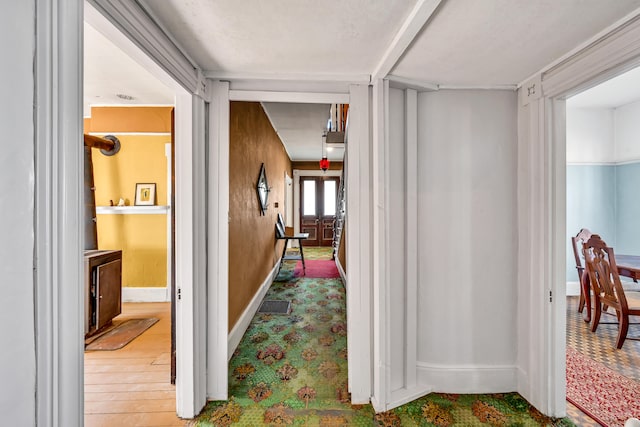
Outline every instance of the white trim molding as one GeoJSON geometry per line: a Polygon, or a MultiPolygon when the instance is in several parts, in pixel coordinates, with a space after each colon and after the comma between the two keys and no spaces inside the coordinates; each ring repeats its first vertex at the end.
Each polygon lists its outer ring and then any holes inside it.
{"type": "Polygon", "coordinates": [[[566,414],[565,351],[566,259],[566,106],[564,99],[632,68],[640,64],[640,16],[637,11],[589,43],[550,67],[540,76],[534,76],[521,87],[518,120],[518,228],[519,235],[518,260],[518,391],[544,414],[559,417],[566,414]],[[528,97],[527,89],[535,86],[535,93],[528,97]]]}
{"type": "Polygon", "coordinates": [[[277,81],[312,82],[314,83],[323,82],[334,82],[351,84],[368,83],[370,79],[369,74],[311,74],[307,73],[303,74],[291,73],[258,73],[236,72],[232,72],[208,70],[203,73],[205,77],[211,79],[229,81],[239,80],[262,81],[262,82],[277,81]]]}
{"type": "Polygon", "coordinates": [[[396,65],[405,52],[426,24],[436,11],[442,0],[418,0],[389,45],[383,54],[371,77],[372,82],[385,78],[396,65]]]}
{"type": "Polygon", "coordinates": [[[161,287],[138,287],[122,286],[122,302],[171,302],[170,288],[165,286],[161,287]]]}
{"type": "Polygon", "coordinates": [[[352,404],[369,403],[372,395],[372,327],[371,322],[372,308],[371,304],[372,256],[372,225],[371,212],[373,208],[371,193],[372,179],[370,117],[371,110],[370,99],[370,90],[368,85],[351,85],[350,91],[349,127],[346,137],[347,163],[345,167],[349,177],[346,181],[346,212],[348,225],[345,238],[347,244],[346,249],[347,305],[348,381],[352,404]]]}
{"type": "Polygon", "coordinates": [[[207,387],[207,400],[226,400],[228,395],[228,365],[227,360],[229,332],[228,328],[229,256],[228,252],[229,232],[229,133],[230,114],[229,83],[214,81],[209,83],[211,90],[211,98],[209,106],[209,113],[207,167],[207,218],[208,229],[207,264],[208,268],[207,285],[207,387]]]}
{"type": "Polygon", "coordinates": [[[102,15],[141,50],[146,55],[145,61],[151,60],[167,74],[190,93],[195,94],[206,95],[206,86],[200,70],[174,41],[153,19],[149,12],[138,2],[123,0],[87,0],[93,8],[87,8],[89,20],[95,28],[96,11],[102,15]]]}
{"type": "Polygon", "coordinates": [[[229,90],[229,101],[236,101],[263,102],[311,103],[326,103],[330,104],[335,103],[349,103],[349,95],[345,93],[335,93],[303,92],[271,91],[247,90],[229,90]]]}
{"type": "Polygon", "coordinates": [[[566,283],[566,295],[569,296],[579,296],[581,292],[580,285],[580,283],[576,281],[569,281],[567,282],[566,283]]]}
{"type": "Polygon", "coordinates": [[[35,0],[35,18],[30,25],[35,26],[34,72],[35,180],[35,245],[34,249],[36,370],[35,417],[37,426],[82,426],[84,417],[83,383],[84,379],[83,312],[82,247],[83,156],[78,141],[82,141],[82,113],[83,2],[63,0],[35,0]]]}
{"type": "Polygon", "coordinates": [[[418,362],[418,382],[422,384],[428,384],[434,392],[445,393],[500,393],[517,391],[517,366],[513,365],[498,366],[494,365],[470,365],[458,366],[430,364],[425,362],[418,362]]]}
{"type": "Polygon", "coordinates": [[[242,338],[260,307],[262,301],[276,277],[279,269],[280,259],[278,260],[259,288],[250,302],[247,306],[229,334],[228,341],[228,348],[227,361],[231,359],[242,338]]]}

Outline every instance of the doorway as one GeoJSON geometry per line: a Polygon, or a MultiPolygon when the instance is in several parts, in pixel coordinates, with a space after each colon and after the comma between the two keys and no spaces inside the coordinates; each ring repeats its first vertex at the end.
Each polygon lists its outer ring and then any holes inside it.
{"type": "Polygon", "coordinates": [[[300,178],[300,203],[301,207],[300,220],[300,229],[302,233],[309,233],[309,238],[302,241],[303,246],[331,246],[334,239],[334,227],[336,216],[336,207],[337,193],[339,186],[339,177],[313,177],[305,176],[300,178]]]}
{"type": "MultiPolygon", "coordinates": [[[[640,109],[640,91],[635,90],[640,80],[640,68],[635,68],[568,98],[566,104],[566,192],[567,244],[582,228],[598,235],[613,250],[625,295],[639,295],[640,285],[625,277],[625,272],[620,268],[622,253],[636,258],[640,253],[640,245],[634,237],[638,235],[639,228],[634,214],[635,204],[628,196],[640,182],[640,146],[636,139],[640,109]]],[[[580,287],[576,267],[586,268],[579,239],[576,246],[576,254],[568,250],[566,255],[567,273],[567,331],[566,335],[567,355],[567,395],[569,416],[578,425],[598,425],[591,419],[581,420],[580,410],[610,425],[616,408],[603,408],[591,402],[591,395],[608,395],[607,387],[592,380],[593,385],[588,391],[580,388],[574,379],[577,365],[583,373],[613,370],[608,383],[614,385],[623,378],[639,382],[640,376],[635,368],[637,357],[640,352],[640,342],[628,339],[640,333],[638,326],[630,325],[627,337],[621,349],[615,348],[618,325],[615,317],[603,313],[596,330],[592,332],[593,323],[594,299],[579,312],[580,287]]]]}
{"type": "Polygon", "coordinates": [[[160,416],[167,420],[176,421],[177,400],[175,383],[176,371],[175,356],[180,350],[175,348],[176,338],[180,338],[181,330],[176,328],[175,277],[175,241],[176,237],[175,200],[175,180],[176,138],[178,142],[178,156],[185,147],[184,123],[186,114],[191,121],[191,111],[184,107],[185,92],[159,67],[143,66],[141,62],[151,60],[95,9],[87,4],[85,8],[84,57],[84,82],[85,132],[114,134],[120,140],[122,151],[107,160],[96,151],[93,162],[100,162],[100,183],[96,182],[98,238],[100,247],[123,248],[122,313],[113,319],[113,333],[140,318],[157,321],[125,346],[111,352],[94,351],[85,354],[85,413],[85,425],[96,425],[108,417],[110,423],[128,424],[133,417],[149,419],[160,416]],[[147,203],[137,203],[137,187],[141,181],[153,187],[153,198],[147,203]],[[140,400],[140,392],[155,393],[154,406],[146,408],[140,400]],[[108,390],[118,393],[118,403],[108,408],[103,401],[110,399],[108,390]],[[119,66],[104,68],[104,57],[119,66]],[[117,375],[103,375],[110,370],[121,372],[117,375]],[[127,385],[117,390],[116,382],[127,385]],[[115,70],[126,73],[126,79],[115,70]]]}

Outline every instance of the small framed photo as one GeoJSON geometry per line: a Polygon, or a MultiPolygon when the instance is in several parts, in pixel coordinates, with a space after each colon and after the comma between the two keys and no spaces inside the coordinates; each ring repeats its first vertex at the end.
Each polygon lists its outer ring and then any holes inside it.
{"type": "Polygon", "coordinates": [[[156,183],[136,183],[135,201],[134,205],[139,206],[150,206],[155,205],[156,197],[156,183]]]}

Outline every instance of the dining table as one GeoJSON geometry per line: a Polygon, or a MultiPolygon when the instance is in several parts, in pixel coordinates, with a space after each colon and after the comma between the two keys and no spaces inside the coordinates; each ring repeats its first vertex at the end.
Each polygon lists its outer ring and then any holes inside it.
{"type": "MultiPolygon", "coordinates": [[[[640,278],[640,255],[635,255],[615,254],[615,261],[619,276],[627,277],[631,278],[636,283],[640,278]]],[[[582,276],[582,280],[581,284],[583,293],[585,297],[585,308],[583,316],[584,321],[588,323],[591,321],[591,295],[590,282],[587,271],[585,268],[582,276]]]]}

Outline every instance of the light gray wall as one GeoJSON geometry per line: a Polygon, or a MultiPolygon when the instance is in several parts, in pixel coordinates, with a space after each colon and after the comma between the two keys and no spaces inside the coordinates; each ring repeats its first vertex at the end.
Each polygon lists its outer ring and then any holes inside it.
{"type": "Polygon", "coordinates": [[[418,361],[442,366],[481,365],[516,365],[516,249],[517,235],[516,198],[517,99],[515,91],[476,91],[458,90],[420,93],[418,99],[418,216],[419,266],[418,361]]]}
{"type": "Polygon", "coordinates": [[[567,245],[566,254],[567,264],[566,279],[569,283],[578,281],[570,238],[582,228],[586,228],[600,235],[617,253],[640,254],[640,224],[637,219],[640,208],[640,200],[633,196],[640,182],[640,146],[637,142],[637,137],[640,133],[640,101],[614,109],[598,108],[567,108],[567,245]]]}
{"type": "Polygon", "coordinates": [[[33,252],[34,247],[34,89],[35,3],[31,0],[4,2],[0,22],[0,50],[3,54],[3,61],[0,73],[2,84],[3,101],[0,105],[1,128],[3,132],[0,154],[0,207],[0,293],[0,337],[2,344],[0,355],[0,411],[3,425],[22,426],[35,426],[35,383],[36,373],[35,360],[33,252]]]}
{"type": "Polygon", "coordinates": [[[575,260],[571,241],[571,237],[576,235],[580,229],[585,228],[600,235],[608,245],[616,247],[616,165],[568,165],[566,173],[567,193],[567,208],[566,267],[567,271],[566,276],[568,282],[578,282],[575,260]]]}

